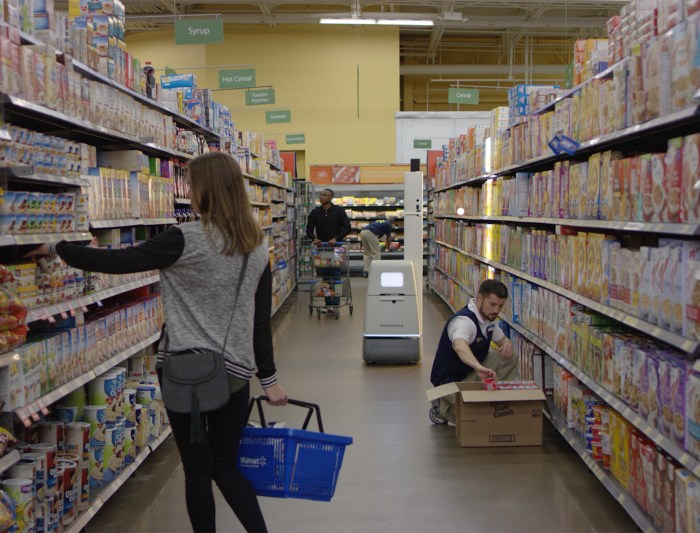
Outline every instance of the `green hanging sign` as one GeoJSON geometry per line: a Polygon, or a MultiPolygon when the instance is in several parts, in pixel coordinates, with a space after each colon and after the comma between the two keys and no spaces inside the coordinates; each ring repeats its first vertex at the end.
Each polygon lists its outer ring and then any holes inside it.
{"type": "Polygon", "coordinates": [[[285,136],[286,144],[304,144],[305,142],[305,134],[290,134],[285,136]]]}
{"type": "Polygon", "coordinates": [[[255,69],[240,69],[236,70],[219,70],[219,89],[231,89],[250,88],[256,86],[256,73],[255,69]]]}
{"type": "Polygon", "coordinates": [[[259,105],[266,105],[275,103],[275,89],[256,89],[246,91],[246,106],[259,105]]]}
{"type": "Polygon", "coordinates": [[[432,147],[432,140],[428,139],[414,139],[413,146],[414,149],[431,149],[432,147]]]}
{"type": "Polygon", "coordinates": [[[180,45],[203,44],[212,44],[223,43],[224,39],[223,34],[223,18],[207,19],[195,19],[187,18],[175,21],[175,44],[180,45]]]}
{"type": "Polygon", "coordinates": [[[281,123],[287,123],[291,122],[291,110],[277,110],[275,111],[266,111],[266,124],[281,123]]]}
{"type": "Polygon", "coordinates": [[[448,103],[453,104],[464,104],[475,105],[479,103],[479,89],[459,88],[450,88],[448,95],[448,103]]]}

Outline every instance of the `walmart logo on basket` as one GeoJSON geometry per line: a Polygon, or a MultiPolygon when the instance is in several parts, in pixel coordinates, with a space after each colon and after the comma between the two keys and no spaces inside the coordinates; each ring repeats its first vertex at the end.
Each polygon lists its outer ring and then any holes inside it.
{"type": "Polygon", "coordinates": [[[265,456],[255,457],[246,457],[240,456],[240,462],[241,466],[246,467],[263,468],[267,465],[267,460],[265,456]]]}

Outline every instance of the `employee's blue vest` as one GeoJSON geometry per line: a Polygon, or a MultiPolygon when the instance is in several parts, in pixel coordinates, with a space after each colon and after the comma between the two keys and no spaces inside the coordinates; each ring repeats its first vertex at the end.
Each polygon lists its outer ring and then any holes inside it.
{"type": "Polygon", "coordinates": [[[474,341],[470,345],[470,350],[481,364],[487,357],[495,325],[489,323],[485,335],[481,330],[478,318],[468,307],[464,307],[450,318],[444,328],[438,346],[431,373],[431,382],[435,387],[447,383],[464,380],[473,368],[463,363],[454,349],[448,335],[448,327],[451,321],[457,317],[467,317],[473,321],[477,330],[477,335],[474,341]]]}

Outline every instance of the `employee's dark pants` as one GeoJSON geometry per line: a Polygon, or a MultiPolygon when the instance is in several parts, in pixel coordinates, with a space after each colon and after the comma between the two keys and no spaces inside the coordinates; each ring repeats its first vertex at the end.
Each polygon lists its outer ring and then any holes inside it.
{"type": "Polygon", "coordinates": [[[240,438],[246,419],[249,397],[249,387],[247,384],[243,389],[232,394],[227,405],[215,411],[202,415],[207,435],[207,442],[194,444],[190,443],[190,415],[168,412],[175,440],[179,450],[184,469],[186,490],[186,504],[192,527],[195,532],[212,532],[216,530],[215,509],[212,481],[216,483],[224,497],[246,530],[250,532],[266,532],[266,526],[253,488],[248,480],[237,468],[237,462],[240,438]]]}

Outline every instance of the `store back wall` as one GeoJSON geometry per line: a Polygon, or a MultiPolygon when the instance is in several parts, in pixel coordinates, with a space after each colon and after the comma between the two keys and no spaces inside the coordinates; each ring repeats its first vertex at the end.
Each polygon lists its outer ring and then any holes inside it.
{"type": "Polygon", "coordinates": [[[399,33],[396,27],[364,28],[321,26],[245,26],[226,26],[224,43],[219,45],[175,46],[172,31],[164,31],[127,35],[127,49],[142,61],[151,60],[158,70],[168,66],[179,72],[186,72],[182,67],[206,66],[211,68],[192,71],[197,74],[200,87],[216,89],[218,85],[218,68],[227,65],[254,65],[258,85],[273,85],[276,95],[276,104],[267,106],[245,107],[245,90],[215,92],[215,99],[232,109],[236,126],[242,130],[264,132],[267,137],[276,139],[279,149],[306,150],[306,164],[361,163],[394,163],[395,137],[394,113],[399,110],[399,33]],[[265,110],[291,109],[292,123],[265,125],[265,110]],[[305,133],[305,145],[285,145],[285,133],[305,133]]]}

